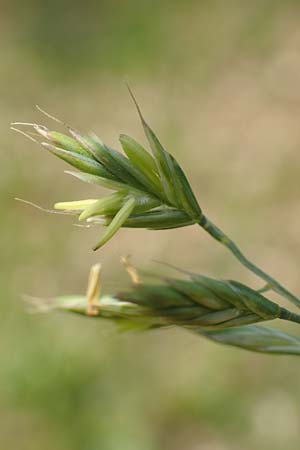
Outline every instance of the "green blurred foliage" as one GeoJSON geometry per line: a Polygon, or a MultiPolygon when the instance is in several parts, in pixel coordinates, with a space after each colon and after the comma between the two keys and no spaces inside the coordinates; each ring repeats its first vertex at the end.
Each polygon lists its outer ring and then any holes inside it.
{"type": "Polygon", "coordinates": [[[150,260],[161,259],[189,269],[217,276],[238,278],[254,286],[258,282],[238,266],[234,260],[195,227],[169,232],[148,232],[144,230],[124,230],[101,252],[93,254],[91,248],[101,230],[77,229],[69,218],[45,214],[14,201],[13,197],[21,197],[49,207],[56,201],[95,196],[95,189],[68,178],[63,172],[65,165],[22,138],[9,132],[9,123],[15,119],[50,123],[34,109],[35,102],[83,130],[93,130],[110,143],[117,146],[118,132],[126,132],[140,139],[142,134],[136,115],[123,83],[126,78],[133,87],[149,122],[186,169],[204,210],[233,236],[251,257],[298,293],[300,289],[298,272],[300,215],[298,193],[300,159],[299,108],[299,1],[169,1],[33,1],[25,2],[1,2],[0,41],[1,220],[0,325],[0,448],[23,450],[95,450],[178,450],[276,449],[296,450],[299,446],[300,414],[299,359],[291,357],[269,357],[221,347],[180,331],[119,334],[109,324],[62,315],[30,315],[21,300],[22,293],[43,297],[84,292],[89,266],[100,259],[104,266],[104,289],[111,292],[127,284],[127,279],[119,263],[119,255],[131,253],[139,267],[160,270],[150,260]]]}

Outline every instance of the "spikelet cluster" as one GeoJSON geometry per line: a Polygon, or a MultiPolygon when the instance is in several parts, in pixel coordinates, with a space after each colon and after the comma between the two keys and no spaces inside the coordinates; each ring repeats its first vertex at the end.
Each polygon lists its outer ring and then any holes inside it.
{"type": "Polygon", "coordinates": [[[127,265],[134,283],[131,289],[112,295],[101,296],[99,285],[99,265],[92,268],[87,296],[66,296],[53,299],[50,303],[50,308],[63,310],[91,317],[113,321],[123,330],[128,329],[143,330],[159,328],[180,327],[217,342],[259,352],[285,354],[300,354],[300,340],[276,329],[263,327],[257,323],[280,319],[300,323],[300,316],[276,304],[260,293],[239,282],[228,280],[218,280],[201,275],[191,274],[188,279],[176,278],[164,278],[153,284],[142,282],[137,273],[136,269],[131,266],[127,265]]]}
{"type": "Polygon", "coordinates": [[[86,135],[70,127],[46,113],[46,115],[67,127],[69,134],[53,131],[42,125],[23,123],[13,124],[33,127],[33,132],[25,133],[16,129],[34,141],[37,134],[40,138],[38,144],[76,169],[67,173],[87,183],[113,190],[111,195],[80,200],[59,202],[54,205],[57,211],[76,215],[80,221],[85,221],[91,224],[100,224],[106,227],[94,249],[99,249],[115,235],[121,227],[144,228],[155,230],[165,230],[197,224],[232,253],[242,265],[264,281],[265,285],[258,292],[236,281],[228,280],[218,280],[201,275],[190,274],[187,280],[175,278],[161,278],[157,284],[141,283],[136,270],[127,261],[126,266],[134,283],[133,289],[111,296],[101,296],[99,286],[99,266],[92,270],[87,297],[61,297],[52,302],[53,307],[95,317],[113,320],[123,327],[148,329],[174,326],[184,328],[218,342],[250,350],[271,353],[300,354],[300,340],[285,333],[255,324],[262,322],[279,319],[300,323],[300,316],[271,301],[262,292],[273,291],[300,308],[300,300],[284,286],[249,260],[227,235],[204,215],[185,174],[178,162],[162,145],[154,132],[146,122],[131,91],[151,152],[147,151],[143,146],[128,135],[121,134],[119,139],[124,153],[105,145],[95,134],[86,135]]]}
{"type": "Polygon", "coordinates": [[[136,102],[135,102],[152,153],[146,150],[143,146],[128,135],[121,134],[119,139],[124,153],[115,150],[104,143],[94,134],[85,135],[68,126],[69,135],[50,130],[44,126],[33,124],[34,131],[43,139],[40,143],[46,149],[78,170],[66,172],[85,182],[101,186],[115,192],[105,197],[63,202],[59,202],[54,205],[55,209],[78,215],[79,221],[103,225],[107,228],[94,248],[98,249],[111,239],[121,227],[143,228],[158,230],[182,227],[199,222],[202,216],[202,212],[185,174],[176,160],[170,153],[166,151],[153,131],[145,121],[136,102]]]}

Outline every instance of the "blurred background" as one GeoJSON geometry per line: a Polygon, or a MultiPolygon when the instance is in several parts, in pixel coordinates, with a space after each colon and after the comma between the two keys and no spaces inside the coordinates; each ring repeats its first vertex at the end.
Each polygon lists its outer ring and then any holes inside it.
{"type": "MultiPolygon", "coordinates": [[[[1,227],[0,322],[0,439],[2,448],[13,450],[228,450],[247,449],[298,450],[300,435],[300,360],[295,357],[263,356],[220,346],[183,331],[118,334],[114,327],[104,322],[65,315],[33,315],[28,313],[21,299],[22,293],[43,297],[85,292],[89,266],[100,260],[104,267],[103,284],[106,292],[113,292],[129,284],[119,261],[120,256],[130,253],[136,266],[161,272],[152,259],[160,259],[187,269],[215,276],[237,278],[254,286],[261,286],[227,252],[196,227],[164,232],[124,229],[106,246],[95,254],[91,249],[102,230],[74,228],[71,218],[46,214],[13,200],[20,197],[50,208],[54,202],[95,196],[95,187],[88,186],[62,173],[67,166],[21,136],[9,131],[9,123],[16,120],[36,122],[56,126],[34,109],[37,104],[83,131],[95,131],[104,141],[118,148],[118,134],[124,131],[145,143],[137,115],[123,81],[129,81],[149,122],[169,151],[173,152],[186,170],[204,211],[238,242],[249,257],[282,281],[296,293],[300,293],[299,258],[300,90],[300,4],[297,0],[208,1],[184,0],[70,1],[66,0],[39,1],[1,2],[0,31],[1,227]]],[[[289,326],[289,331],[300,334],[297,327],[289,326]]]]}

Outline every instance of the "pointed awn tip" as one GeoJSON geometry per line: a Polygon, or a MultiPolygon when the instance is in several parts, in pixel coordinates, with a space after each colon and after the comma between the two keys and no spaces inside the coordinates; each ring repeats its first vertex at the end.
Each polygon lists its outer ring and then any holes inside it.
{"type": "Polygon", "coordinates": [[[32,314],[41,313],[46,313],[55,308],[55,305],[49,300],[44,299],[27,295],[28,294],[23,294],[22,296],[22,300],[28,305],[30,309],[29,310],[32,314]]]}
{"type": "Polygon", "coordinates": [[[14,200],[28,205],[43,212],[49,213],[51,214],[70,215],[75,215],[71,212],[67,211],[60,211],[48,209],[42,207],[30,201],[15,197],[14,200]]]}
{"type": "Polygon", "coordinates": [[[46,128],[45,126],[35,123],[27,122],[18,121],[14,122],[11,122],[11,125],[19,125],[24,126],[37,127],[46,128]]]}
{"type": "Polygon", "coordinates": [[[126,80],[125,83],[125,84],[128,90],[129,94],[132,99],[142,122],[145,123],[145,121],[141,111],[140,107],[132,90],[130,86],[126,80]]]}
{"type": "Polygon", "coordinates": [[[67,126],[66,123],[54,116],[49,113],[43,109],[38,105],[35,105],[36,109],[44,115],[52,120],[53,120],[58,123],[62,125],[67,126]]]}
{"type": "Polygon", "coordinates": [[[180,268],[175,265],[162,261],[158,260],[152,260],[154,263],[159,264],[172,269],[178,272],[182,273],[186,275],[196,275],[196,273],[190,272],[186,270],[180,268]]]}
{"type": "MultiPolygon", "coordinates": [[[[10,129],[24,136],[28,139],[37,144],[40,145],[40,142],[34,138],[34,137],[27,133],[19,129],[14,127],[15,126],[10,126],[10,129]]],[[[16,123],[11,124],[14,125],[18,123],[16,123]]]]}
{"type": "Polygon", "coordinates": [[[71,134],[75,134],[78,132],[65,122],[53,115],[49,113],[43,109],[38,105],[35,105],[38,111],[40,112],[47,117],[63,126],[67,128],[71,134]]]}

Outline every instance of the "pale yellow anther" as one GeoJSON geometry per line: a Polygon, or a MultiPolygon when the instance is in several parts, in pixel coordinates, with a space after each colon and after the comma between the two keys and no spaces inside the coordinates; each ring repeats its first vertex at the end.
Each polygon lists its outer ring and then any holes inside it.
{"type": "Polygon", "coordinates": [[[89,275],[87,291],[86,295],[87,299],[87,305],[86,314],[89,316],[97,316],[99,312],[100,305],[99,301],[101,290],[101,264],[99,263],[92,266],[89,275]]]}
{"type": "Polygon", "coordinates": [[[124,266],[133,284],[140,284],[141,282],[137,269],[131,264],[129,255],[125,256],[122,256],[120,259],[121,262],[124,266]]]}

